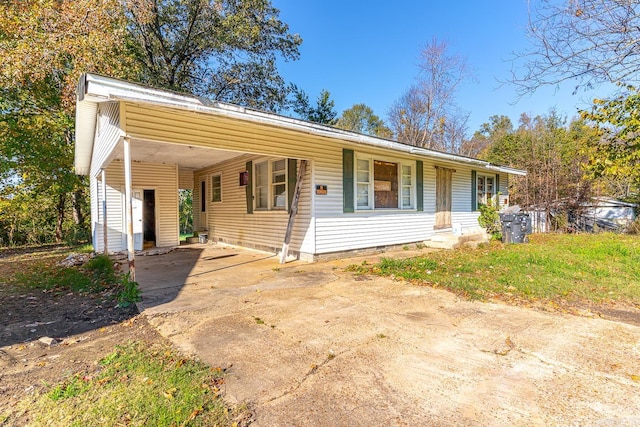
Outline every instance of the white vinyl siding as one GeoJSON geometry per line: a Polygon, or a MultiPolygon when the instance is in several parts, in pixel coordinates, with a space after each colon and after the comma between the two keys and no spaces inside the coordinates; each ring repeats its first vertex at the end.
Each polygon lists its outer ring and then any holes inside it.
{"type": "Polygon", "coordinates": [[[92,155],[91,171],[90,176],[98,176],[103,165],[107,164],[112,152],[117,145],[123,133],[120,128],[119,105],[117,101],[98,104],[98,114],[95,133],[96,142],[94,145],[94,151],[92,155]]]}
{"type": "Polygon", "coordinates": [[[211,201],[215,203],[218,202],[222,202],[222,195],[221,178],[221,174],[218,173],[211,176],[211,201]]]}
{"type": "MultiPolygon", "coordinates": [[[[213,204],[209,210],[207,219],[209,234],[208,239],[266,250],[275,252],[282,247],[289,216],[286,210],[273,210],[255,211],[251,214],[247,214],[246,197],[246,188],[239,185],[238,179],[240,173],[246,170],[246,161],[253,161],[254,169],[265,159],[257,156],[245,155],[195,172],[196,178],[213,174],[221,174],[221,187],[224,195],[222,203],[213,204]]],[[[291,251],[313,254],[315,250],[314,245],[314,225],[311,213],[311,179],[312,167],[308,167],[305,174],[290,246],[291,251]]],[[[267,174],[267,185],[271,179],[273,175],[267,174]]],[[[254,188],[254,201],[258,198],[254,188]]],[[[254,175],[254,182],[258,178],[254,175]]]]}
{"type": "Polygon", "coordinates": [[[192,190],[194,186],[194,177],[193,170],[188,169],[184,169],[180,168],[178,177],[179,181],[179,189],[188,190],[192,190]]]}
{"type": "MultiPolygon", "coordinates": [[[[155,189],[156,223],[156,246],[161,247],[179,245],[178,212],[178,174],[176,165],[160,165],[136,162],[132,164],[132,188],[141,190],[148,189],[155,189]]],[[[114,161],[106,168],[107,180],[107,196],[108,206],[107,210],[108,240],[108,248],[111,253],[126,250],[126,246],[123,242],[126,235],[126,227],[124,221],[124,170],[123,163],[119,161],[114,161]]],[[[97,201],[96,208],[99,207],[94,225],[94,247],[97,252],[102,251],[103,245],[102,230],[103,224],[102,211],[102,191],[100,181],[96,180],[97,201]]]]}
{"type": "MultiPolygon", "coordinates": [[[[452,177],[452,222],[461,224],[465,228],[477,228],[478,212],[471,212],[471,165],[452,161],[441,161],[377,147],[363,145],[293,130],[229,118],[224,116],[150,106],[142,107],[127,103],[126,133],[135,138],[232,151],[246,154],[220,164],[194,172],[194,182],[198,185],[200,177],[221,172],[224,202],[207,211],[210,235],[231,243],[259,247],[280,248],[288,219],[286,211],[269,210],[247,214],[245,187],[238,185],[238,174],[246,169],[246,161],[252,161],[254,166],[268,157],[310,159],[311,163],[303,182],[302,196],[292,238],[292,250],[316,254],[428,240],[433,233],[435,209],[435,165],[456,169],[452,177]],[[416,211],[416,195],[412,194],[411,209],[381,210],[362,210],[352,213],[343,213],[343,148],[349,148],[372,159],[386,160],[412,166],[412,181],[416,176],[416,160],[423,160],[423,212],[416,211]],[[327,186],[327,194],[315,195],[315,185],[327,186]]],[[[357,203],[357,177],[354,177],[354,204],[357,203]]],[[[500,187],[506,189],[506,175],[501,175],[500,187]]],[[[492,173],[476,167],[479,173],[492,173]]],[[[368,206],[373,202],[370,195],[366,202],[368,206]]],[[[194,207],[198,201],[194,190],[194,207]]],[[[257,177],[253,175],[254,186],[257,177]]]]}

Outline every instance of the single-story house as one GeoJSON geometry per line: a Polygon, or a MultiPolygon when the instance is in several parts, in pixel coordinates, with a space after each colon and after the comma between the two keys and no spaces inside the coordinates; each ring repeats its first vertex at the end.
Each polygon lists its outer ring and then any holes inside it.
{"type": "Polygon", "coordinates": [[[93,241],[96,251],[141,250],[146,243],[160,247],[179,245],[178,189],[193,189],[194,229],[205,232],[208,240],[278,252],[289,229],[291,255],[307,260],[335,256],[343,252],[429,241],[438,233],[470,234],[479,232],[477,206],[490,199],[508,204],[509,175],[525,175],[523,171],[472,158],[420,148],[388,140],[220,102],[212,102],[195,97],[87,73],[80,78],[77,97],[75,168],[78,174],[89,176],[93,241]]]}

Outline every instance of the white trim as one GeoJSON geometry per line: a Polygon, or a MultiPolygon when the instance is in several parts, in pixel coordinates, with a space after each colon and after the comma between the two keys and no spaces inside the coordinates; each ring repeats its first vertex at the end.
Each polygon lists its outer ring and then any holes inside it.
{"type": "Polygon", "coordinates": [[[213,203],[222,203],[223,201],[223,193],[222,176],[222,172],[216,172],[208,175],[211,188],[211,198],[210,202],[213,203]],[[220,193],[220,200],[214,200],[214,187],[212,179],[215,177],[219,177],[220,181],[219,187],[220,193]]]}
{"type": "Polygon", "coordinates": [[[354,189],[354,212],[372,212],[376,211],[380,212],[413,211],[417,211],[417,197],[416,193],[417,189],[416,177],[417,171],[416,161],[371,154],[363,152],[354,152],[354,177],[353,181],[354,189]],[[375,208],[375,161],[394,163],[397,165],[397,192],[398,204],[396,208],[375,208]],[[369,162],[368,201],[368,207],[360,207],[358,204],[358,160],[363,160],[369,162]],[[411,206],[406,208],[402,206],[402,166],[408,166],[411,170],[411,206]]]}
{"type": "Polygon", "coordinates": [[[75,166],[77,174],[87,174],[94,144],[97,103],[109,101],[131,101],[139,104],[169,107],[231,118],[340,140],[351,143],[388,149],[403,153],[418,155],[427,158],[470,164],[487,169],[517,175],[526,175],[526,171],[492,164],[482,160],[416,147],[389,140],[277,115],[219,102],[207,103],[196,97],[151,88],[119,80],[91,74],[83,74],[80,79],[77,97],[75,166]]]}

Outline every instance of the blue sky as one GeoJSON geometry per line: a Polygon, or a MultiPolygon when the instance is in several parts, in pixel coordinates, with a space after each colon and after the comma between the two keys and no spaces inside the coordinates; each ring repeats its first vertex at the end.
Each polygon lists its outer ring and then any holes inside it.
{"type": "Polygon", "coordinates": [[[339,113],[357,103],[364,103],[371,107],[377,115],[386,120],[388,109],[409,87],[415,80],[420,49],[434,37],[448,40],[451,53],[465,55],[476,76],[475,82],[469,81],[461,87],[457,97],[458,106],[470,113],[469,130],[470,135],[493,115],[509,115],[516,126],[521,113],[525,112],[531,115],[546,114],[553,107],[570,118],[576,115],[577,108],[585,108],[593,97],[609,94],[604,89],[573,95],[573,86],[569,84],[556,88],[545,88],[518,100],[514,85],[501,85],[500,81],[508,80],[511,75],[513,53],[525,50],[529,45],[524,32],[528,16],[526,0],[387,1],[371,0],[272,0],[274,6],[280,9],[280,18],[289,25],[291,33],[299,33],[303,39],[300,60],[281,64],[280,69],[285,79],[294,83],[307,92],[313,102],[322,89],[328,89],[339,113]]]}

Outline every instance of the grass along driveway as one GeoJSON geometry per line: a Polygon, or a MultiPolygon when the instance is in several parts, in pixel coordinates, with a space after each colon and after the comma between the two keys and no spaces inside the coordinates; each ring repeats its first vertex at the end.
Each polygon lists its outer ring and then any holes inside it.
{"type": "Polygon", "coordinates": [[[529,244],[509,245],[495,242],[477,249],[463,249],[433,253],[414,258],[404,259],[385,258],[375,265],[351,265],[350,270],[365,274],[398,277],[414,283],[445,288],[474,299],[492,299],[556,302],[583,302],[599,304],[610,302],[621,302],[640,306],[640,238],[636,236],[603,233],[564,235],[557,234],[531,235],[529,244]]]}

